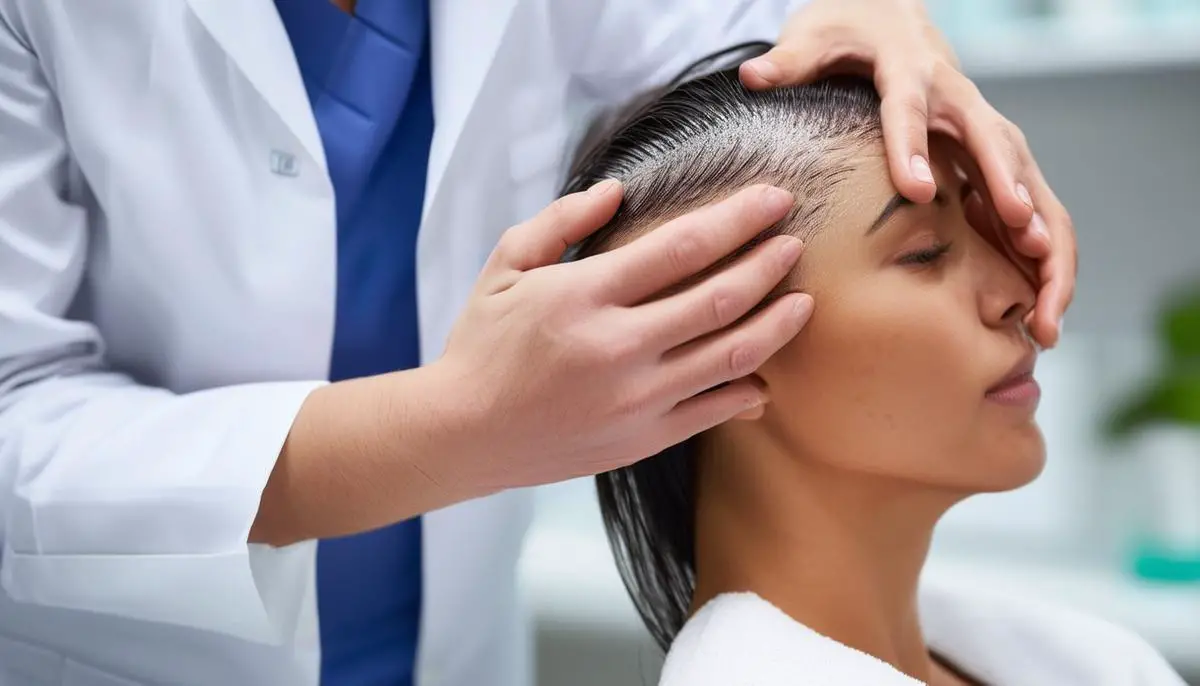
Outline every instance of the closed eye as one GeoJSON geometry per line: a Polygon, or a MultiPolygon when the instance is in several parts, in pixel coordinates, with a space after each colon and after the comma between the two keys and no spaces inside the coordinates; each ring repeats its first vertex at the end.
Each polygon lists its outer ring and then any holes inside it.
{"type": "Polygon", "coordinates": [[[906,254],[897,261],[903,265],[925,266],[930,265],[938,261],[948,253],[951,247],[951,243],[942,243],[926,249],[916,251],[906,254]]]}

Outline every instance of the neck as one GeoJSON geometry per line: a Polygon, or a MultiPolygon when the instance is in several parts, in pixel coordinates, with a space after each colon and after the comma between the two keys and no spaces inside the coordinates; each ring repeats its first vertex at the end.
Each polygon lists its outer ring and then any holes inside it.
{"type": "Polygon", "coordinates": [[[331,0],[338,8],[349,14],[354,14],[356,8],[357,0],[331,0]]]}
{"type": "Polygon", "coordinates": [[[954,501],[945,494],[932,494],[884,480],[813,465],[772,450],[757,450],[733,456],[714,444],[701,459],[697,493],[697,577],[695,609],[722,592],[752,591],[806,626],[837,641],[885,661],[925,683],[936,670],[921,631],[917,607],[918,584],[936,522],[954,501]]]}

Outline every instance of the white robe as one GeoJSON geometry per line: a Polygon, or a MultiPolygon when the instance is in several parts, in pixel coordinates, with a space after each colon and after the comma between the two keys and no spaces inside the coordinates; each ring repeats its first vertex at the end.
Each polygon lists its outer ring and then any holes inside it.
{"type": "MultiPolygon", "coordinates": [[[[1136,635],[1110,623],[1066,609],[1012,597],[925,586],[920,597],[921,620],[929,648],[987,686],[1186,686],[1182,679],[1153,648],[1136,635]]],[[[709,602],[686,624],[669,651],[659,686],[914,686],[922,683],[875,658],[809,629],[754,593],[724,594],[709,602]]]]}

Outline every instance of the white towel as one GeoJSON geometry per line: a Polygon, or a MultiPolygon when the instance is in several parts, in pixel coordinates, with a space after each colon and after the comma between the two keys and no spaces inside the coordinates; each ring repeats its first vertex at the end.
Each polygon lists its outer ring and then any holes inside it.
{"type": "MultiPolygon", "coordinates": [[[[925,586],[921,595],[921,620],[930,648],[988,686],[1187,686],[1160,655],[1139,637],[1114,625],[1075,612],[1008,597],[925,586]]],[[[822,635],[797,622],[755,594],[723,594],[710,602],[688,622],[670,649],[659,686],[916,686],[922,683],[875,658],[822,635]]]]}

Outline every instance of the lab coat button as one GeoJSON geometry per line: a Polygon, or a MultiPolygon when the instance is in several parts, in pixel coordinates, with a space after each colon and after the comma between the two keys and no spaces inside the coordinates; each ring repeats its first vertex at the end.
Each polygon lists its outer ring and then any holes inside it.
{"type": "Polygon", "coordinates": [[[280,176],[295,177],[299,175],[299,164],[295,156],[284,151],[278,150],[271,150],[270,165],[272,173],[280,176]]]}

